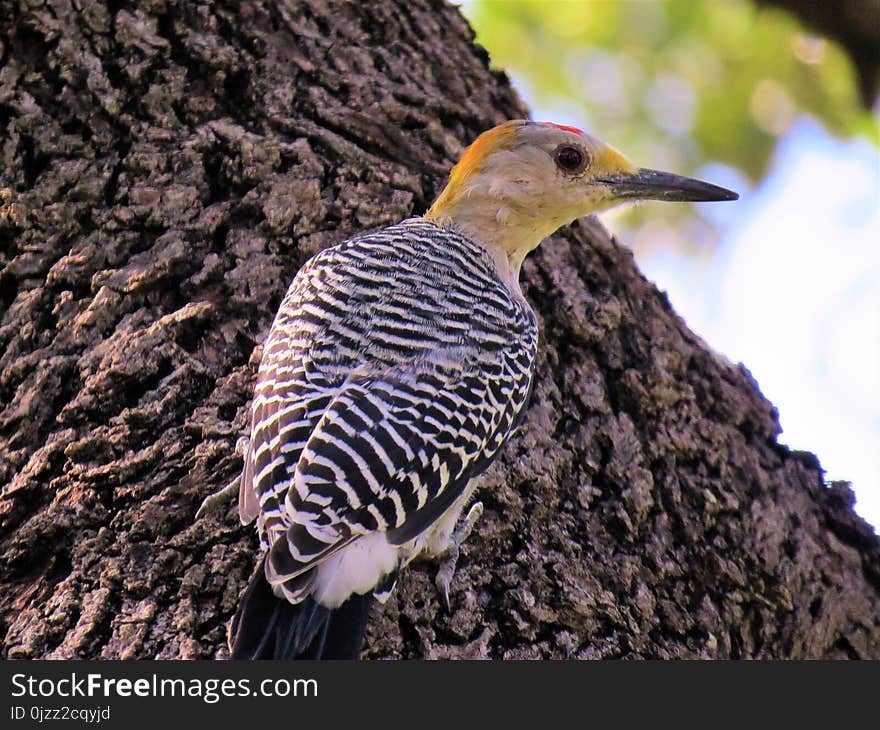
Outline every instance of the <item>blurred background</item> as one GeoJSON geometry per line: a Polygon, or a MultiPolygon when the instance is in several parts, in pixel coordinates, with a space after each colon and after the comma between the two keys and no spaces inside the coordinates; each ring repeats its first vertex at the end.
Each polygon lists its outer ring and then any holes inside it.
{"type": "Polygon", "coordinates": [[[817,454],[829,480],[850,480],[857,497],[856,511],[876,528],[880,527],[880,133],[877,85],[880,62],[880,4],[872,0],[842,0],[824,5],[803,0],[466,0],[461,6],[496,67],[506,70],[536,119],[582,127],[624,151],[637,164],[703,178],[741,192],[739,204],[694,206],[647,204],[602,215],[604,223],[624,242],[632,246],[642,271],[668,294],[676,310],[712,348],[746,365],[780,413],[783,443],[817,454]],[[791,6],[795,14],[773,5],[791,6]]]}

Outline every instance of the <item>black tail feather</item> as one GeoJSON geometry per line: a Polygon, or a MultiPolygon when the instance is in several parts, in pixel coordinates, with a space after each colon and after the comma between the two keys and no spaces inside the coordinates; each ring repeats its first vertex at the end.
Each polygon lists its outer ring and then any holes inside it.
{"type": "Polygon", "coordinates": [[[299,604],[291,604],[286,599],[275,596],[260,566],[242,597],[239,608],[230,628],[230,643],[231,659],[358,659],[362,645],[373,594],[353,595],[337,609],[327,609],[308,597],[299,604]]]}

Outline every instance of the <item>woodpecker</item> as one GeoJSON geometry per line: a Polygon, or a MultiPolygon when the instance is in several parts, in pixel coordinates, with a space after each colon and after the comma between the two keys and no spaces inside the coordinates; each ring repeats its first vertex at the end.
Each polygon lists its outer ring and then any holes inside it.
{"type": "Polygon", "coordinates": [[[634,166],[621,152],[578,129],[553,123],[513,120],[484,132],[469,146],[451,172],[448,183],[427,213],[376,232],[360,235],[321,251],[303,266],[290,285],[265,342],[252,405],[252,423],[239,484],[239,514],[243,524],[255,523],[265,553],[229,629],[232,658],[358,658],[372,598],[387,599],[402,568],[420,554],[446,559],[437,580],[446,598],[459,547],[482,509],[478,502],[456,529],[479,474],[493,461],[523,416],[532,388],[538,344],[538,323],[517,281],[524,257],[554,231],[580,217],[632,200],[701,201],[736,200],[736,193],[701,181],[634,166]]]}

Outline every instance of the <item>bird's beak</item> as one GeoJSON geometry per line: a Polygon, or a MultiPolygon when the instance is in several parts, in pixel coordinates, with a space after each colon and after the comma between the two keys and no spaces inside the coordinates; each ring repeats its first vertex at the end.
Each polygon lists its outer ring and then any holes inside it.
{"type": "Polygon", "coordinates": [[[737,193],[715,185],[695,179],[665,172],[642,168],[633,173],[625,173],[598,178],[596,181],[607,185],[614,197],[622,199],[658,200],[684,202],[732,201],[739,199],[737,193]]]}

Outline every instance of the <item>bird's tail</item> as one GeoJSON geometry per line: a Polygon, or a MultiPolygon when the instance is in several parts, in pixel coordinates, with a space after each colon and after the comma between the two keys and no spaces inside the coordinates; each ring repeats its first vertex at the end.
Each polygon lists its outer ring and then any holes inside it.
{"type": "Polygon", "coordinates": [[[278,659],[282,660],[305,659],[357,659],[362,646],[370,607],[372,603],[373,594],[360,595],[354,594],[337,609],[329,609],[318,604],[310,597],[297,604],[292,604],[285,599],[275,596],[265,576],[261,565],[252,578],[242,598],[230,630],[230,650],[232,659],[278,659]]]}

